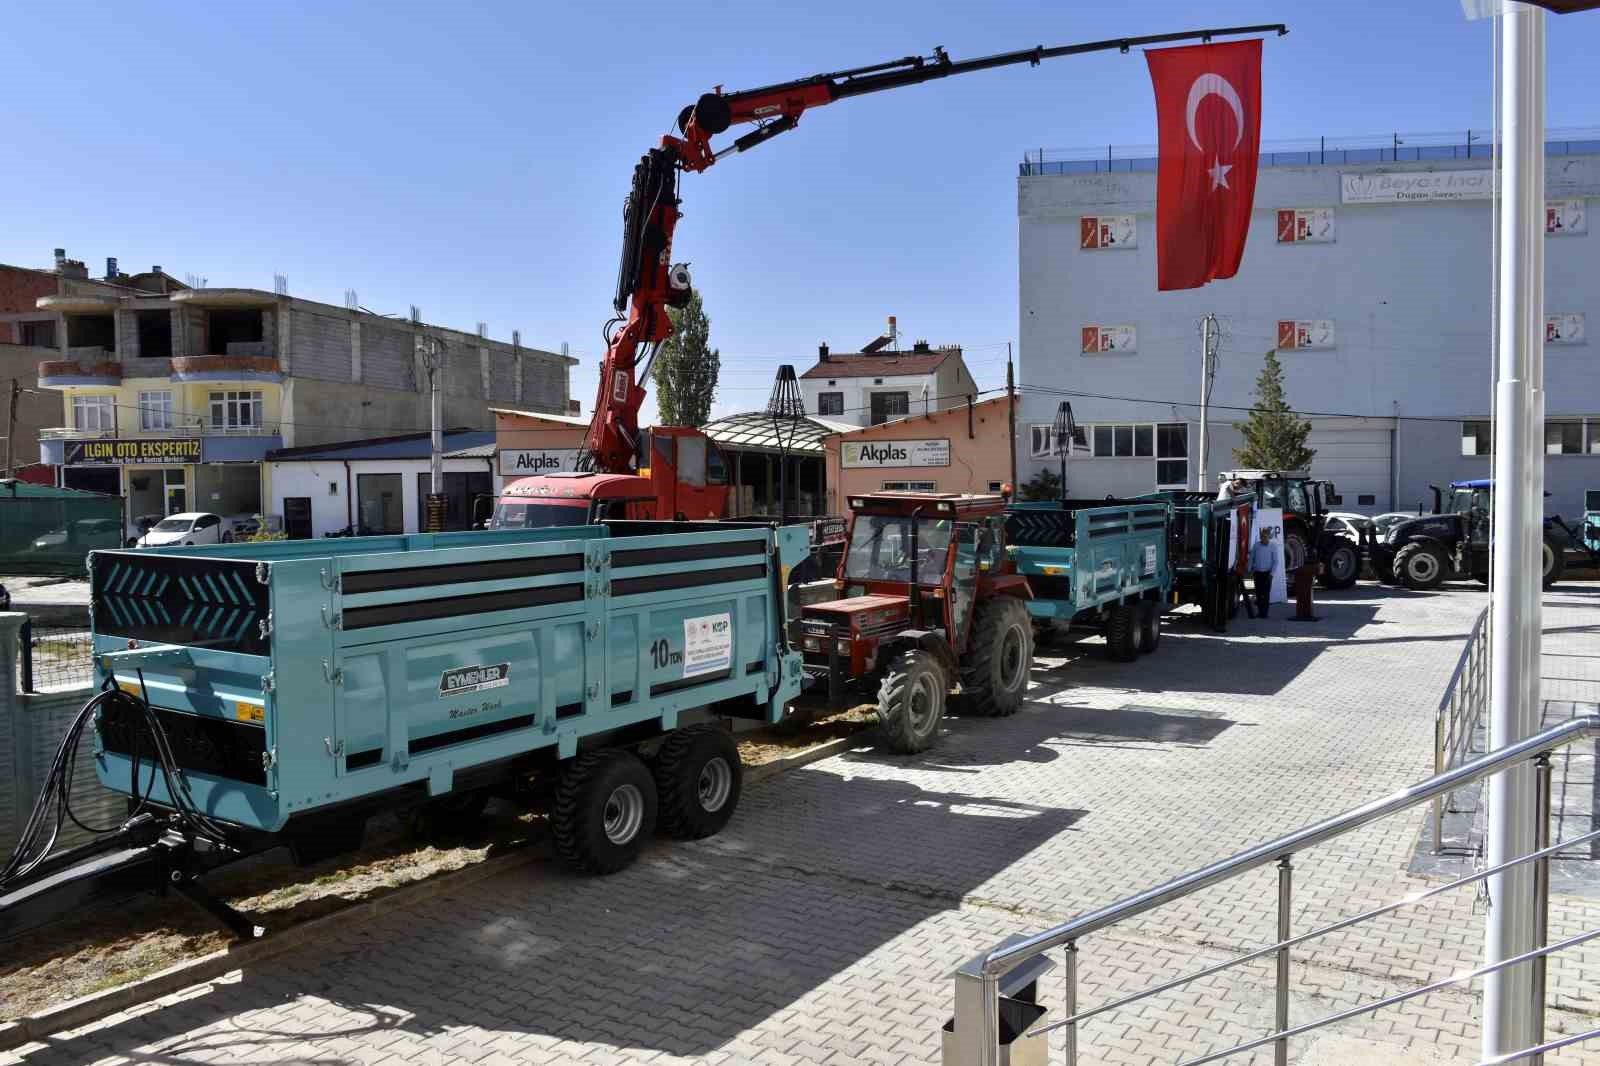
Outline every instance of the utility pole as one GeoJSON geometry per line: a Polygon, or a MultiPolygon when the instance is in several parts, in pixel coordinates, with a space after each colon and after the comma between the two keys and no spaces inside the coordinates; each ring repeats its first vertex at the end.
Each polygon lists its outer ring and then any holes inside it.
{"type": "Polygon", "coordinates": [[[1010,462],[1010,484],[1014,494],[1019,492],[1017,463],[1016,418],[1016,398],[1014,372],[1012,358],[1012,343],[1007,341],[1007,384],[1008,410],[1008,431],[1010,462]]]}
{"type": "Polygon", "coordinates": [[[11,382],[7,427],[5,464],[5,477],[14,477],[13,454],[18,402],[20,394],[23,390],[18,380],[14,377],[11,382]]]}
{"type": "Polygon", "coordinates": [[[1200,417],[1198,451],[1198,478],[1197,489],[1202,492],[1208,490],[1209,406],[1209,401],[1215,374],[1215,354],[1214,345],[1218,338],[1215,313],[1208,313],[1200,319],[1202,347],[1202,363],[1200,417]]]}
{"type": "MultiPolygon", "coordinates": [[[[1490,750],[1502,748],[1535,733],[1540,720],[1541,544],[1543,454],[1533,443],[1543,427],[1544,135],[1545,49],[1544,11],[1527,3],[1506,2],[1501,9],[1501,130],[1498,335],[1492,551],[1490,750]]],[[[1485,1057],[1499,1056],[1538,1043],[1540,1004],[1534,1004],[1534,962],[1485,975],[1482,1047],[1485,1057]]],[[[1535,803],[1534,767],[1524,762],[1489,779],[1488,865],[1495,868],[1533,851],[1535,803]]],[[[1486,879],[1491,904],[1486,923],[1485,962],[1492,964],[1534,949],[1534,868],[1525,862],[1486,879]]]]}
{"type": "Polygon", "coordinates": [[[442,423],[443,419],[442,390],[443,349],[439,339],[421,331],[420,312],[413,306],[412,319],[414,326],[418,328],[415,339],[416,350],[426,371],[429,385],[431,426],[430,439],[430,491],[424,524],[426,531],[439,532],[443,529],[445,506],[442,459],[442,423]]]}

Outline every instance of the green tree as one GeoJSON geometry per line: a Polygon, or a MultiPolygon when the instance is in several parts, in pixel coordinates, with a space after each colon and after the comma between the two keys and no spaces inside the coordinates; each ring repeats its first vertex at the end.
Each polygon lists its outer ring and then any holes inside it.
{"type": "Polygon", "coordinates": [[[1234,450],[1235,461],[1241,468],[1286,471],[1308,468],[1316,452],[1305,445],[1312,427],[1309,422],[1296,416],[1284,395],[1283,372],[1274,349],[1265,353],[1265,363],[1256,381],[1255,400],[1246,422],[1233,424],[1244,436],[1245,446],[1234,450]]]}
{"type": "Polygon", "coordinates": [[[1043,468],[1029,481],[1023,484],[1020,491],[1021,499],[1028,501],[1049,501],[1061,499],[1064,494],[1062,481],[1058,473],[1048,468],[1043,468]]]}
{"type": "Polygon", "coordinates": [[[710,321],[704,310],[700,294],[697,289],[683,308],[668,309],[673,329],[663,342],[654,362],[653,370],[660,419],[663,425],[702,426],[707,422],[716,391],[720,368],[720,353],[709,345],[710,321]]]}

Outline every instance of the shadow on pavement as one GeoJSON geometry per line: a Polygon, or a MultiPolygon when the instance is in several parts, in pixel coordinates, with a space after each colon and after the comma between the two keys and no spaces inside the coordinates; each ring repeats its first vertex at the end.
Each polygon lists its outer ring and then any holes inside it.
{"type": "MultiPolygon", "coordinates": [[[[146,1063],[232,1060],[341,1063],[393,1054],[400,1061],[466,1058],[486,1029],[501,1050],[520,1037],[552,1038],[701,1057],[786,1009],[893,940],[911,938],[892,971],[870,970],[852,975],[856,1005],[863,1014],[903,1011],[902,986],[941,978],[948,938],[925,926],[968,893],[1086,815],[1084,810],[1041,807],[988,796],[926,789],[907,782],[800,769],[785,777],[783,786],[755,789],[724,834],[698,844],[653,844],[639,864],[608,879],[578,877],[553,864],[525,867],[334,932],[323,942],[247,966],[238,982],[212,986],[175,1004],[75,1036],[56,1038],[24,1059],[28,1064],[74,1064],[113,1054],[146,1063]]],[[[871,1045],[851,1041],[833,1048],[860,1057],[871,1045]]],[[[785,1040],[803,1038],[798,1023],[785,1040]]]]}

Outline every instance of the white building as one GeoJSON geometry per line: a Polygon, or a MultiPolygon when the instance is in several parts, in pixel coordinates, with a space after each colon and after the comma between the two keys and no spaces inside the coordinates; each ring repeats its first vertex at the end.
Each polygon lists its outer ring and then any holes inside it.
{"type": "MultiPolygon", "coordinates": [[[[1276,349],[1290,405],[1311,415],[1312,474],[1336,482],[1341,508],[1374,513],[1432,503],[1428,485],[1489,475],[1492,214],[1488,131],[1449,140],[1401,135],[1400,140],[1262,152],[1248,243],[1237,277],[1182,292],[1157,291],[1154,229],[1156,159],[1148,157],[1028,158],[1019,180],[1020,370],[1027,434],[1018,429],[1022,478],[1058,462],[1049,455],[1049,427],[1061,398],[1071,399],[1078,424],[1087,426],[1087,452],[1069,457],[1069,491],[1076,496],[1127,495],[1168,487],[1199,487],[1200,317],[1215,312],[1220,327],[1208,474],[1229,469],[1265,351],[1276,349]]],[[[1583,489],[1600,487],[1600,376],[1585,325],[1600,309],[1600,238],[1586,218],[1600,192],[1600,133],[1547,137],[1545,426],[1548,511],[1570,517],[1583,511],[1583,489]]]]}
{"type": "MultiPolygon", "coordinates": [[[[283,516],[284,530],[291,539],[317,538],[348,529],[359,534],[416,533],[423,528],[431,477],[431,437],[425,433],[333,445],[280,449],[268,453],[263,469],[270,514],[283,516]]],[[[448,501],[446,530],[469,529],[495,490],[495,434],[491,431],[452,431],[444,434],[444,485],[448,501]]]]}
{"type": "Polygon", "coordinates": [[[835,422],[859,426],[875,425],[897,418],[928,414],[977,400],[977,388],[957,347],[932,348],[924,342],[917,342],[910,351],[885,350],[874,346],[888,339],[881,338],[860,353],[832,353],[825,344],[819,347],[818,362],[802,374],[799,382],[807,413],[835,422]]]}

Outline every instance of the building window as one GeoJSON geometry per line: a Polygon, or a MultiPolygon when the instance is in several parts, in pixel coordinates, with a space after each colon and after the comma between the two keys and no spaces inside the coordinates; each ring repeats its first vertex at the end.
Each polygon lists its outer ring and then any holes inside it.
{"type": "Polygon", "coordinates": [[[171,330],[172,312],[165,310],[137,310],[136,318],[139,352],[140,358],[169,358],[172,354],[172,334],[171,330]]]}
{"type": "Polygon", "coordinates": [[[140,426],[141,430],[171,430],[174,426],[172,393],[168,391],[140,391],[139,396],[140,426]]]}
{"type": "Polygon", "coordinates": [[[1358,494],[1358,506],[1368,507],[1375,506],[1375,494],[1358,494]]]}
{"type": "Polygon", "coordinates": [[[917,481],[906,480],[902,481],[883,481],[883,491],[908,491],[931,492],[936,491],[936,481],[917,481]]]}
{"type": "Polygon", "coordinates": [[[988,483],[988,491],[992,493],[998,493],[1002,491],[1003,483],[998,481],[992,481],[988,483]]]}
{"type": "Polygon", "coordinates": [[[1149,424],[1139,425],[1096,425],[1092,427],[1093,455],[1097,457],[1112,457],[1125,458],[1154,456],[1154,427],[1149,424]]]}
{"type": "Polygon", "coordinates": [[[20,322],[20,343],[25,346],[48,348],[56,348],[56,323],[54,319],[44,321],[20,322]]]}
{"type": "Polygon", "coordinates": [[[818,397],[818,416],[835,416],[843,414],[843,392],[819,392],[818,397]]]}
{"type": "Polygon", "coordinates": [[[1488,456],[1490,452],[1490,424],[1486,421],[1462,422],[1461,456],[1488,456]]]}
{"type": "Polygon", "coordinates": [[[66,317],[67,331],[68,348],[100,348],[108,352],[116,351],[115,319],[113,315],[71,315],[66,317]]]}
{"type": "Polygon", "coordinates": [[[259,391],[210,392],[210,426],[215,431],[254,431],[261,429],[263,410],[263,394],[259,391]]]}
{"type": "Polygon", "coordinates": [[[909,413],[909,394],[905,392],[872,393],[870,405],[871,425],[877,425],[892,419],[907,417],[909,413]]]}
{"type": "Polygon", "coordinates": [[[100,432],[115,431],[116,425],[114,397],[107,395],[76,395],[72,397],[73,427],[78,430],[100,432]]]}
{"type": "Polygon", "coordinates": [[[1581,419],[1571,421],[1546,421],[1545,426],[1545,445],[1547,455],[1569,455],[1584,454],[1584,423],[1581,419]]]}
{"type": "Polygon", "coordinates": [[[258,344],[264,340],[263,311],[248,309],[212,310],[207,316],[208,340],[207,348],[210,354],[230,354],[230,344],[258,344]]]}
{"type": "Polygon", "coordinates": [[[1156,482],[1159,487],[1187,487],[1189,481],[1187,455],[1188,427],[1186,423],[1169,423],[1155,425],[1156,449],[1156,482]]]}

